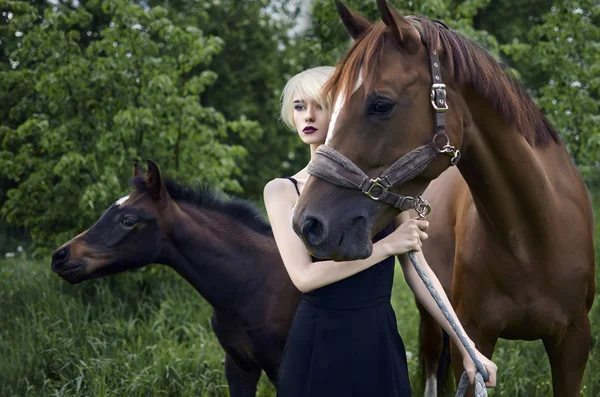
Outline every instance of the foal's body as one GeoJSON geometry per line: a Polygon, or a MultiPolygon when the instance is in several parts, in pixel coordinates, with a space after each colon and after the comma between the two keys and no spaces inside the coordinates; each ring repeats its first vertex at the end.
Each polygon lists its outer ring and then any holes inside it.
{"type": "Polygon", "coordinates": [[[169,265],[189,282],[213,306],[212,326],[219,341],[225,352],[225,371],[231,397],[254,397],[262,369],[273,383],[277,386],[280,362],[286,338],[300,298],[300,293],[293,285],[284,267],[269,226],[254,207],[239,201],[222,201],[209,191],[195,192],[171,182],[162,181],[157,165],[149,161],[149,171],[146,176],[136,164],[134,183],[136,187],[134,193],[114,203],[90,229],[71,240],[53,254],[52,269],[68,281],[74,283],[153,263],[169,265]]]}
{"type": "Polygon", "coordinates": [[[280,256],[272,237],[253,230],[216,211],[205,210],[182,204],[180,219],[174,219],[175,223],[188,226],[172,232],[172,242],[158,262],[170,266],[189,282],[211,305],[214,309],[211,323],[218,339],[226,353],[225,371],[232,397],[254,396],[262,368],[273,384],[277,384],[280,360],[285,342],[300,296],[283,267],[280,256]]]}

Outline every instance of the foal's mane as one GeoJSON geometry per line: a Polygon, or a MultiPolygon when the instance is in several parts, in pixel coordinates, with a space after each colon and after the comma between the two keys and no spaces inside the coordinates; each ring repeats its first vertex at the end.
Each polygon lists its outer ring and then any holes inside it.
{"type": "MultiPolygon", "coordinates": [[[[428,49],[439,49],[442,64],[458,84],[468,85],[479,95],[487,99],[506,122],[515,126],[531,145],[544,146],[553,141],[558,144],[561,138],[519,82],[507,74],[503,68],[487,51],[471,40],[424,17],[407,17],[408,21],[421,33],[421,39],[428,49]]],[[[334,100],[341,91],[347,96],[351,93],[361,71],[369,71],[363,74],[363,83],[368,93],[378,73],[380,60],[384,48],[387,27],[382,21],[371,25],[354,43],[339,63],[336,70],[323,89],[323,96],[330,95],[334,100]]]]}
{"type": "MultiPolygon", "coordinates": [[[[247,200],[236,198],[225,199],[222,195],[207,186],[200,185],[195,187],[178,183],[167,178],[163,181],[170,196],[173,200],[186,203],[200,209],[207,209],[219,212],[237,221],[242,223],[251,229],[264,235],[272,235],[272,230],[270,224],[266,222],[262,213],[254,204],[247,200]]],[[[141,175],[131,179],[131,184],[138,192],[147,192],[146,176],[141,175]]]]}

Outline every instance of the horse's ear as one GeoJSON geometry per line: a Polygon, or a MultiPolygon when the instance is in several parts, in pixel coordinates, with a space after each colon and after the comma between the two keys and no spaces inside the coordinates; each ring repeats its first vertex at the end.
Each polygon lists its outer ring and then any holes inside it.
{"type": "Polygon", "coordinates": [[[338,14],[342,21],[346,29],[353,39],[355,39],[367,29],[372,23],[365,18],[361,15],[347,7],[341,0],[335,0],[335,3],[338,14]]]}
{"type": "Polygon", "coordinates": [[[166,190],[163,179],[161,177],[159,169],[157,165],[151,160],[147,160],[148,169],[146,175],[146,180],[147,188],[153,198],[157,200],[166,197],[166,190]]]}
{"type": "Polygon", "coordinates": [[[386,0],[377,0],[377,4],[381,19],[390,29],[397,43],[404,48],[410,53],[414,53],[419,49],[420,35],[417,29],[405,18],[396,10],[391,8],[386,0]]]}
{"type": "Polygon", "coordinates": [[[145,172],[141,166],[137,161],[134,161],[133,166],[133,173],[134,177],[137,177],[145,174],[145,172]]]}

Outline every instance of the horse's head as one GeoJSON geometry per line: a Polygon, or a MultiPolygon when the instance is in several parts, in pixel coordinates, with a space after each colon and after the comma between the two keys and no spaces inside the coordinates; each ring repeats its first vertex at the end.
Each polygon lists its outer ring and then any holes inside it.
{"type": "Polygon", "coordinates": [[[456,103],[461,100],[445,69],[442,77],[439,40],[424,44],[422,29],[430,29],[434,22],[404,17],[389,7],[385,0],[377,0],[382,21],[372,24],[337,0],[338,12],[346,28],[355,41],[324,88],[335,100],[327,141],[309,167],[311,175],[295,208],[292,226],[314,256],[338,260],[350,260],[368,257],[372,251],[371,238],[400,212],[416,206],[423,210],[423,204],[416,199],[424,190],[428,184],[450,165],[450,159],[459,153],[453,146],[460,147],[462,140],[462,115],[456,103]],[[453,107],[447,112],[446,93],[453,107]]]}
{"type": "Polygon", "coordinates": [[[172,201],[161,177],[158,167],[152,161],[148,161],[148,171],[144,172],[138,164],[134,164],[134,180],[137,186],[133,193],[116,201],[98,220],[90,229],[77,236],[59,248],[52,256],[52,269],[61,277],[73,284],[86,280],[142,266],[158,260],[164,237],[164,229],[168,228],[172,201]]]}

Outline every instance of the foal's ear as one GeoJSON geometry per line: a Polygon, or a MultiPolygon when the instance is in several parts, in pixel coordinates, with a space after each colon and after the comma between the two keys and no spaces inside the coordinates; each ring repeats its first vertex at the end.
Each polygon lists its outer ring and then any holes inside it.
{"type": "Polygon", "coordinates": [[[134,161],[133,166],[133,171],[134,177],[137,177],[145,174],[145,172],[141,166],[137,161],[134,161]]]}
{"type": "Polygon", "coordinates": [[[342,21],[346,29],[353,39],[355,39],[367,29],[372,23],[365,18],[361,15],[347,7],[341,0],[335,0],[335,3],[338,14],[342,21]]]}
{"type": "Polygon", "coordinates": [[[419,48],[421,39],[419,32],[414,26],[396,10],[391,8],[386,0],[377,0],[377,4],[381,19],[391,31],[395,39],[401,47],[405,49],[412,54],[417,52],[419,48]]]}
{"type": "Polygon", "coordinates": [[[147,188],[151,195],[153,199],[157,200],[166,197],[166,190],[163,179],[161,177],[159,169],[157,165],[151,160],[147,160],[148,169],[146,174],[146,178],[147,188]]]}

